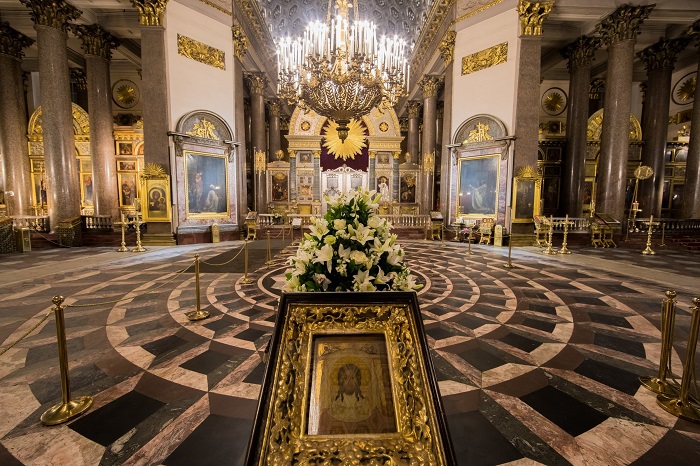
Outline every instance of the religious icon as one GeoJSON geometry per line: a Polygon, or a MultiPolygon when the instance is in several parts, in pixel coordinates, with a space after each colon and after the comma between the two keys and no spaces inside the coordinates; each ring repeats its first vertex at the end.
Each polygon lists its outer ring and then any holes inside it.
{"type": "Polygon", "coordinates": [[[229,212],[228,191],[228,166],[226,157],[215,154],[185,151],[185,187],[187,200],[186,205],[186,212],[189,217],[195,214],[199,218],[210,217],[227,217],[229,212]]]}
{"type": "Polygon", "coordinates": [[[376,191],[381,195],[380,202],[384,203],[391,201],[389,192],[388,179],[386,176],[381,176],[377,178],[377,186],[376,191]]]}

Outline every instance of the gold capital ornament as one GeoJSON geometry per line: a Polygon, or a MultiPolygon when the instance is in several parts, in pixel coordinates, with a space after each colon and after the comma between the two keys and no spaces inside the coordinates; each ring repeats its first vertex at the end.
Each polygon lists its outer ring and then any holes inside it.
{"type": "Polygon", "coordinates": [[[542,24],[551,11],[551,10],[555,2],[531,2],[524,0],[519,0],[517,9],[520,17],[521,25],[521,35],[542,35],[542,24]]]}
{"type": "Polygon", "coordinates": [[[436,97],[439,89],[444,80],[442,76],[431,75],[427,75],[419,82],[419,86],[420,86],[423,92],[423,98],[429,98],[436,97]]]}
{"type": "Polygon", "coordinates": [[[599,33],[603,40],[608,45],[627,40],[634,40],[639,33],[642,22],[649,16],[655,5],[641,6],[631,6],[627,4],[622,4],[615,12],[604,18],[601,22],[596,25],[595,32],[599,33]]]}
{"type": "Polygon", "coordinates": [[[690,37],[681,37],[674,39],[668,39],[662,38],[657,42],[641,51],[636,54],[644,63],[647,71],[659,69],[673,68],[677,56],[690,42],[690,37]]]}
{"type": "Polygon", "coordinates": [[[178,54],[207,65],[223,70],[225,70],[225,52],[183,35],[177,33],[178,54]]]}
{"type": "Polygon", "coordinates": [[[414,118],[419,118],[420,113],[421,105],[420,101],[414,100],[410,100],[407,104],[407,109],[408,117],[409,119],[414,118]]]}
{"type": "Polygon", "coordinates": [[[232,37],[234,48],[234,54],[241,62],[245,56],[248,46],[248,40],[243,29],[240,25],[234,24],[232,27],[232,37]]]}
{"type": "Polygon", "coordinates": [[[594,37],[582,36],[568,45],[560,52],[563,57],[568,60],[567,66],[570,70],[580,66],[590,65],[593,59],[595,52],[602,44],[602,39],[594,37]]]}
{"type": "Polygon", "coordinates": [[[456,39],[456,31],[448,31],[443,38],[440,43],[438,47],[440,51],[442,58],[446,65],[451,64],[454,58],[454,51],[456,39]]]}
{"type": "Polygon", "coordinates": [[[0,54],[4,54],[20,60],[24,57],[24,49],[30,46],[36,41],[10,27],[9,23],[4,21],[0,23],[0,54]]]}
{"type": "Polygon", "coordinates": [[[19,0],[22,4],[31,9],[31,17],[33,22],[37,25],[52,27],[66,33],[71,20],[77,20],[82,15],[82,11],[69,4],[64,0],[19,0]]]}
{"type": "Polygon", "coordinates": [[[98,24],[91,25],[73,25],[71,29],[73,33],[81,39],[83,51],[87,54],[101,57],[109,61],[111,58],[112,49],[117,48],[121,42],[98,24]]]}
{"type": "Polygon", "coordinates": [[[268,101],[268,107],[270,115],[273,116],[279,117],[281,108],[281,104],[280,100],[276,99],[271,99],[273,100],[268,101]]]}
{"type": "Polygon", "coordinates": [[[250,72],[245,75],[246,79],[248,80],[251,93],[256,94],[264,94],[265,89],[268,83],[268,79],[263,73],[259,72],[250,72]]]}
{"type": "Polygon", "coordinates": [[[139,23],[144,26],[162,26],[162,15],[165,11],[168,0],[131,0],[131,2],[135,8],[139,11],[139,23]]]}

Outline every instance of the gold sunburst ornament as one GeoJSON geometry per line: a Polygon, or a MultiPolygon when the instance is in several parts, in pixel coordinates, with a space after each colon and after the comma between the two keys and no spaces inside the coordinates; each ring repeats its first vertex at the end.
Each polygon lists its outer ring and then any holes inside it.
{"type": "Polygon", "coordinates": [[[337,129],[338,123],[329,119],[324,129],[325,133],[323,146],[327,149],[330,154],[334,155],[335,159],[354,159],[355,155],[360,154],[363,148],[367,147],[365,140],[364,126],[359,120],[351,119],[348,125],[348,132],[347,137],[344,141],[340,139],[337,129]]]}

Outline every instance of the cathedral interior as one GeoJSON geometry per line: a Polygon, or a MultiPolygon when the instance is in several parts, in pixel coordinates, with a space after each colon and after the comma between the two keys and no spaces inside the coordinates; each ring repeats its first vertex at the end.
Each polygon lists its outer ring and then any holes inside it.
{"type": "Polygon", "coordinates": [[[697,464],[700,460],[699,397],[694,376],[700,305],[696,278],[700,271],[700,111],[697,76],[700,71],[700,3],[695,0],[622,1],[429,0],[0,0],[0,279],[4,310],[0,312],[1,464],[245,464],[289,257],[313,219],[324,215],[334,195],[362,188],[381,194],[376,214],[392,222],[406,253],[406,262],[424,287],[418,293],[422,326],[457,464],[697,464]],[[67,350],[72,394],[94,399],[84,414],[59,425],[47,427],[39,418],[66,395],[66,377],[56,361],[56,348],[67,350]],[[685,387],[689,415],[677,417],[661,407],[639,378],[663,373],[685,387]],[[58,345],[52,315],[60,294],[66,313],[64,343],[58,345]],[[192,322],[186,314],[200,307],[200,293],[209,318],[192,322]],[[678,304],[674,322],[667,323],[670,304],[678,304]]]}

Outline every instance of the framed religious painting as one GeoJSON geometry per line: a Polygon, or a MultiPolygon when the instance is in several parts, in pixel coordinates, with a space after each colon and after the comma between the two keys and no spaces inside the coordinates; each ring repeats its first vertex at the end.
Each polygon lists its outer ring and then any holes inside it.
{"type": "Polygon", "coordinates": [[[170,182],[168,178],[164,177],[159,178],[153,177],[143,177],[142,193],[144,193],[144,198],[141,202],[142,208],[143,222],[170,222],[171,216],[170,182]]]}
{"type": "Polygon", "coordinates": [[[136,200],[139,196],[139,191],[138,193],[139,185],[136,173],[118,173],[119,199],[120,207],[127,208],[134,208],[136,200]]]}
{"type": "Polygon", "coordinates": [[[138,172],[138,163],[137,159],[117,159],[117,172],[138,172]]]}
{"type": "Polygon", "coordinates": [[[534,217],[541,214],[541,206],[542,202],[541,197],[541,192],[542,178],[539,172],[536,168],[529,166],[521,168],[514,179],[513,188],[512,215],[512,223],[532,223],[534,217]]]}
{"type": "Polygon", "coordinates": [[[400,190],[400,194],[399,198],[401,203],[416,203],[416,180],[417,176],[415,172],[401,174],[399,182],[400,190]]]}
{"type": "Polygon", "coordinates": [[[500,155],[495,153],[490,155],[461,158],[458,165],[459,173],[458,196],[456,217],[477,218],[495,218],[497,211],[497,194],[499,178],[499,167],[500,155]]]}
{"type": "Polygon", "coordinates": [[[91,207],[94,205],[93,192],[93,179],[91,173],[81,173],[80,177],[81,179],[81,199],[82,207],[91,207]]]}
{"type": "Polygon", "coordinates": [[[289,178],[288,173],[284,172],[275,172],[271,174],[271,200],[277,202],[288,201],[289,195],[289,178]]]}
{"type": "Polygon", "coordinates": [[[228,157],[224,155],[190,151],[184,151],[186,212],[187,218],[228,218],[230,214],[228,187],[228,157]]]}
{"type": "Polygon", "coordinates": [[[117,141],[117,155],[132,155],[134,154],[133,147],[133,143],[131,142],[117,141]]]}
{"type": "Polygon", "coordinates": [[[407,464],[456,465],[415,292],[355,293],[350,301],[346,293],[282,293],[269,351],[269,358],[246,461],[246,465],[311,464],[346,464],[351,457],[356,464],[384,464],[388,458],[401,458],[407,464]]]}

